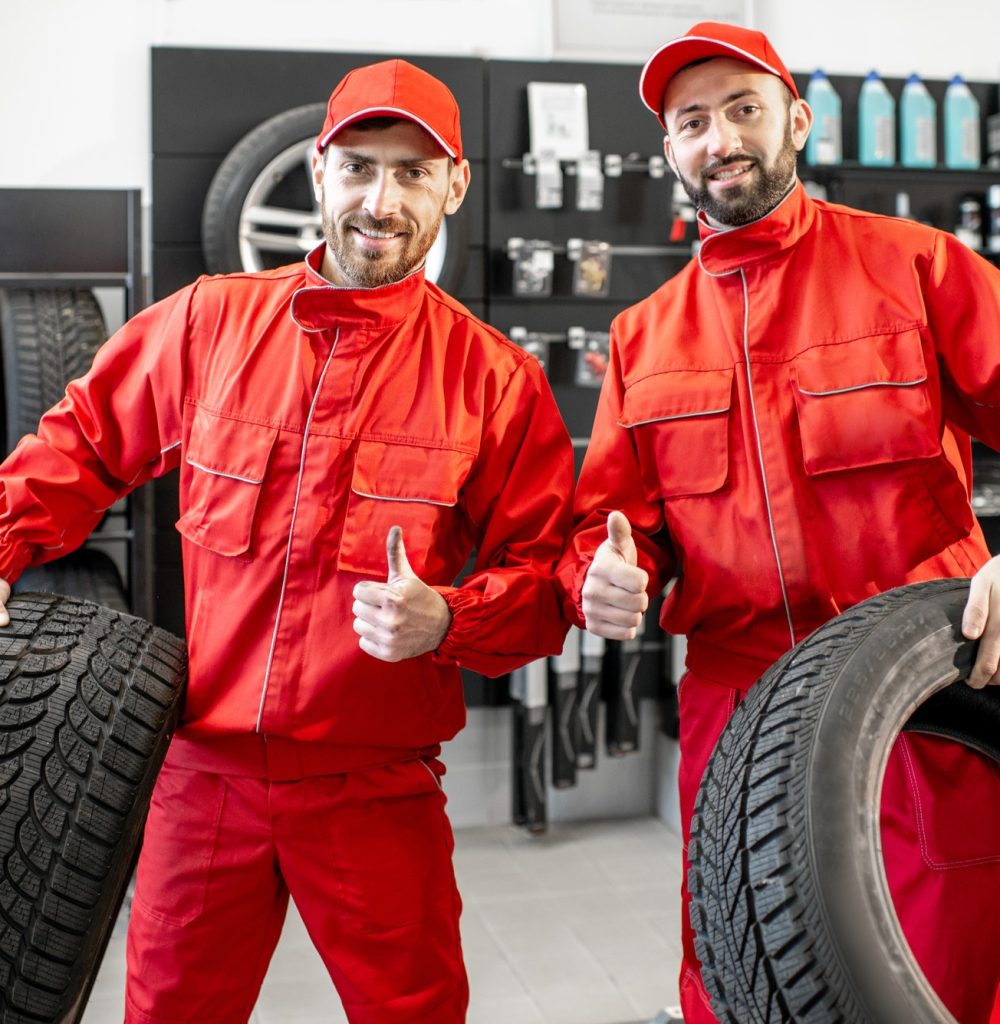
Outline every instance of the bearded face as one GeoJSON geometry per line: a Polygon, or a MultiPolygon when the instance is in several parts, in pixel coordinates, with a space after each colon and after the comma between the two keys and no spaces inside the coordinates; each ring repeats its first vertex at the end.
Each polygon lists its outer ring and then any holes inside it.
{"type": "Polygon", "coordinates": [[[326,249],[322,272],[333,283],[349,287],[375,287],[397,282],[422,265],[440,230],[443,217],[459,208],[468,184],[468,163],[453,164],[429,133],[409,120],[391,120],[388,125],[351,126],[338,133],[314,163],[314,182],[321,213],[326,249]]]}

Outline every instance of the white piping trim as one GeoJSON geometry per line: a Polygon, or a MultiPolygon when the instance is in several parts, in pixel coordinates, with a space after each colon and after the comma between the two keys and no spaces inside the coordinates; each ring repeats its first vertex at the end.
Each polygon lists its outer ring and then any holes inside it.
{"type": "Polygon", "coordinates": [[[744,297],[744,321],[743,328],[744,352],[746,359],[746,370],[751,416],[753,422],[758,454],[763,489],[770,533],[777,566],[780,584],[792,646],[795,646],[795,633],[783,571],[769,495],[762,444],[754,397],[751,370],[749,344],[749,300],[748,287],[745,272],[739,269],[744,297]]]}
{"type": "Polygon", "coordinates": [[[366,117],[384,114],[396,114],[417,124],[429,133],[452,159],[457,159],[457,155],[454,149],[445,142],[441,135],[426,122],[409,111],[402,108],[385,106],[377,106],[358,111],[343,119],[331,128],[317,143],[317,148],[321,153],[336,134],[353,123],[366,117]]]}
{"type": "Polygon", "coordinates": [[[684,413],[668,416],[659,417],[628,424],[618,421],[618,425],[626,429],[631,429],[638,426],[684,419],[702,417],[728,412],[731,407],[728,405],[721,408],[689,413],[684,413]]]}
{"type": "Polygon", "coordinates": [[[260,733],[264,706],[275,653],[278,633],[288,581],[292,544],[302,484],[309,431],[325,378],[339,339],[339,327],[317,384],[304,429],[299,464],[299,468],[289,529],[282,580],[271,643],[265,670],[255,732],[260,733]]]}
{"type": "Polygon", "coordinates": [[[385,501],[416,503],[424,503],[444,507],[454,507],[458,502],[451,502],[437,501],[427,498],[414,498],[392,497],[364,492],[352,487],[352,492],[357,495],[362,497],[385,501]]]}
{"type": "Polygon", "coordinates": [[[840,394],[878,387],[909,387],[926,382],[927,375],[910,381],[875,381],[858,385],[824,391],[816,391],[808,390],[799,386],[799,390],[801,394],[817,397],[840,394]]]}
{"type": "Polygon", "coordinates": [[[182,444],[182,440],[178,440],[160,450],[160,456],[178,447],[182,444]]]}
{"type": "Polygon", "coordinates": [[[215,476],[231,479],[259,486],[263,482],[263,478],[257,479],[224,472],[213,469],[188,457],[186,461],[189,465],[215,476]]]}

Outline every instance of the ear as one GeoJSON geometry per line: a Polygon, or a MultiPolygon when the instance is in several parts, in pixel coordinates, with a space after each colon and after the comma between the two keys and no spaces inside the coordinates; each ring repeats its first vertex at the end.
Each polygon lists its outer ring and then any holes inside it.
{"type": "Polygon", "coordinates": [[[465,197],[471,178],[470,166],[468,160],[463,160],[451,168],[449,179],[448,194],[444,208],[445,214],[453,214],[459,209],[465,197]]]}
{"type": "Polygon", "coordinates": [[[793,100],[790,110],[790,125],[792,142],[797,151],[801,151],[804,147],[813,122],[813,113],[804,99],[793,100]]]}
{"type": "Polygon", "coordinates": [[[679,175],[674,157],[672,151],[669,135],[664,135],[663,147],[665,158],[673,173],[676,179],[679,175]]]}
{"type": "Polygon", "coordinates": [[[311,153],[312,180],[314,195],[317,204],[321,204],[322,200],[322,186],[325,169],[325,162],[326,150],[321,153],[313,147],[311,153]]]}

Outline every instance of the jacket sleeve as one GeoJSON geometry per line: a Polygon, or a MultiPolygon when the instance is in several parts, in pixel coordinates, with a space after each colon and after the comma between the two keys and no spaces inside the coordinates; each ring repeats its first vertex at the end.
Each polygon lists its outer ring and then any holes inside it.
{"type": "Polygon", "coordinates": [[[142,311],[100,347],[89,373],[69,383],[63,399],[42,417],[36,434],[25,435],[0,466],[0,577],[12,583],[27,566],[57,558],[81,545],[111,505],[123,495],[176,465],[179,452],[187,315],[191,288],[142,311]]]}
{"type": "Polygon", "coordinates": [[[646,494],[642,485],[640,467],[632,430],[620,426],[625,390],[615,328],[612,324],[609,366],[602,387],[590,440],[577,485],[574,504],[574,524],[557,572],[557,584],[561,592],[565,617],[580,627],[585,626],[580,599],[585,578],[598,546],[607,538],[607,519],[611,511],[622,511],[630,522],[638,556],[638,565],[649,574],[649,597],[658,594],[676,571],[676,564],[660,501],[646,494]]]}
{"type": "Polygon", "coordinates": [[[573,476],[572,446],[546,379],[538,361],[528,357],[515,369],[484,429],[477,464],[467,480],[460,501],[480,537],[472,572],[456,587],[435,587],[447,602],[453,617],[449,630],[435,657],[490,676],[500,675],[538,657],[560,652],[568,626],[561,617],[552,573],[569,527],[573,476]]]}
{"type": "Polygon", "coordinates": [[[945,416],[965,431],[1000,452],[1000,270],[945,232],[938,231],[923,286],[929,326],[942,373],[942,397],[945,416]]]}

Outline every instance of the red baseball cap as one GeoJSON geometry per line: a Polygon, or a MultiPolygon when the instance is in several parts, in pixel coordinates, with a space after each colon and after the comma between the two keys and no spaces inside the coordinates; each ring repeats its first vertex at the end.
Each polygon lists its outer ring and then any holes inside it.
{"type": "Polygon", "coordinates": [[[354,69],[341,80],[330,96],[325,122],[316,142],[316,151],[321,152],[337,134],[352,123],[373,117],[394,116],[412,121],[427,131],[450,157],[459,162],[463,158],[458,105],[452,93],[443,83],[427,72],[403,60],[394,59],[354,69]]]}
{"type": "Polygon", "coordinates": [[[660,47],[647,61],[640,76],[639,92],[643,102],[657,117],[663,127],[662,109],[663,99],[668,83],[676,73],[689,63],[706,58],[723,57],[744,61],[781,79],[797,100],[799,96],[794,80],[767,38],[762,32],[724,23],[703,22],[695,25],[684,35],[676,38],[660,47]]]}

